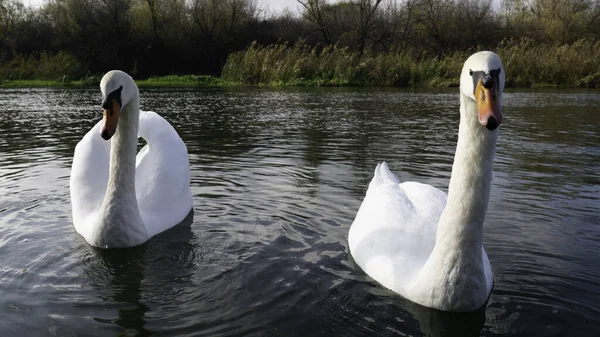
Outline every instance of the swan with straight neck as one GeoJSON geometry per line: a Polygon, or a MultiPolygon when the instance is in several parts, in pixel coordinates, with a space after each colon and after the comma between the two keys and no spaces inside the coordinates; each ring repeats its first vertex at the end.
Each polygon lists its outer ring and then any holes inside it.
{"type": "Polygon", "coordinates": [[[488,205],[492,178],[492,169],[499,126],[502,121],[502,94],[505,80],[503,67],[499,57],[491,52],[479,52],[469,57],[465,63],[460,77],[460,120],[457,146],[447,195],[433,186],[412,182],[401,183],[384,162],[378,165],[363,202],[349,231],[349,246],[354,261],[370,276],[384,286],[412,301],[428,307],[446,311],[473,311],[483,306],[489,297],[493,284],[492,270],[482,244],[485,217],[488,205]]]}

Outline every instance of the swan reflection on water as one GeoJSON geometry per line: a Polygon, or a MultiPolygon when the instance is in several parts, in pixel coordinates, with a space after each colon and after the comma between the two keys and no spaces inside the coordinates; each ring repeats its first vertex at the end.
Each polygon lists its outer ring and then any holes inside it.
{"type": "Polygon", "coordinates": [[[356,286],[362,287],[364,292],[368,293],[367,297],[375,297],[384,302],[388,308],[384,310],[388,316],[396,317],[396,323],[386,322],[388,330],[395,332],[388,335],[420,335],[431,337],[452,337],[456,336],[467,337],[476,337],[480,336],[486,320],[486,308],[489,300],[479,309],[469,312],[453,312],[437,310],[420,305],[402,297],[383,287],[361,272],[359,267],[349,254],[348,266],[354,269],[356,286]]]}
{"type": "MultiPolygon", "coordinates": [[[[192,217],[191,213],[184,222],[154,237],[146,243],[137,247],[122,249],[100,249],[89,246],[79,235],[81,263],[89,287],[93,288],[102,310],[93,310],[89,316],[102,327],[99,333],[149,335],[157,332],[186,333],[193,334],[202,331],[214,331],[241,336],[260,331],[266,335],[302,336],[309,332],[319,333],[328,332],[338,335],[345,331],[352,336],[368,336],[374,325],[388,329],[386,335],[395,335],[399,333],[422,334],[426,336],[478,336],[485,321],[485,309],[470,313],[451,313],[427,308],[411,302],[369,281],[347,262],[350,255],[342,254],[333,259],[327,258],[318,261],[335,269],[342,268],[349,274],[340,282],[338,276],[315,269],[313,263],[298,261],[296,253],[285,248],[289,244],[289,232],[263,246],[257,253],[235,264],[220,260],[206,260],[207,254],[193,242],[201,241],[191,229],[192,217]],[[294,270],[297,278],[290,288],[278,282],[279,272],[270,272],[274,263],[287,266],[282,273],[289,274],[294,270]],[[371,309],[385,311],[385,321],[378,320],[363,328],[356,322],[371,309]],[[175,315],[187,323],[174,326],[168,324],[174,319],[169,315],[175,315]],[[313,298],[315,284],[318,288],[330,289],[317,298],[313,298]],[[283,303],[298,309],[297,315],[281,309],[283,303]],[[370,307],[375,298],[385,301],[385,306],[370,307]],[[394,321],[392,317],[405,317],[405,322],[394,321]],[[280,258],[274,258],[274,251],[282,251],[280,258]],[[303,279],[297,271],[308,271],[303,279]],[[265,292],[273,296],[265,299],[265,292]]],[[[79,303],[83,310],[87,305],[79,303]]]]}
{"type": "Polygon", "coordinates": [[[96,288],[99,297],[103,299],[103,306],[107,306],[113,309],[105,312],[106,316],[102,315],[93,317],[96,322],[108,324],[111,330],[119,326],[127,332],[134,332],[141,335],[149,335],[150,331],[146,329],[146,317],[154,298],[169,296],[170,286],[179,279],[189,278],[193,274],[193,270],[196,266],[195,248],[193,244],[195,237],[191,229],[194,211],[192,209],[185,219],[179,224],[164,232],[154,237],[144,244],[136,247],[119,249],[101,249],[89,245],[80,237],[80,242],[84,251],[81,262],[84,272],[89,279],[91,287],[96,288]]]}
{"type": "Polygon", "coordinates": [[[420,330],[424,336],[437,337],[450,337],[454,336],[471,337],[479,337],[485,323],[485,305],[481,308],[473,312],[462,313],[456,312],[447,312],[425,307],[409,301],[406,301],[403,306],[404,309],[411,313],[418,322],[420,330]]]}
{"type": "Polygon", "coordinates": [[[495,273],[495,287],[486,309],[486,322],[482,329],[483,315],[449,314],[419,307],[389,292],[348,261],[347,233],[378,161],[386,160],[403,181],[418,181],[442,188],[448,185],[456,144],[456,131],[446,127],[457,122],[458,89],[403,89],[323,88],[288,91],[284,89],[188,90],[143,89],[141,105],[156,108],[179,131],[189,150],[195,208],[193,227],[164,240],[160,236],[137,249],[112,254],[93,250],[73,228],[69,198],[69,174],[75,145],[98,119],[98,89],[67,89],[13,89],[0,92],[0,99],[9,111],[0,118],[0,284],[0,336],[86,335],[259,336],[480,336],[596,336],[600,313],[600,273],[594,267],[600,256],[598,221],[600,155],[598,133],[600,94],[587,91],[512,90],[506,94],[508,123],[501,127],[501,140],[494,162],[494,179],[486,223],[484,243],[495,273]],[[70,113],[54,113],[57,105],[70,113]]]}

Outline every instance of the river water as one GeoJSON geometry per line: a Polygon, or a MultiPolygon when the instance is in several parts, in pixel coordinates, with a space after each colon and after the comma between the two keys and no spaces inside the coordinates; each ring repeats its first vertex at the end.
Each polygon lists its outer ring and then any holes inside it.
{"type": "Polygon", "coordinates": [[[485,225],[484,244],[494,271],[495,286],[486,309],[470,314],[451,314],[423,308],[388,291],[363,274],[348,255],[347,234],[377,163],[385,159],[400,179],[429,183],[446,191],[456,143],[459,113],[458,89],[428,90],[372,89],[221,89],[199,90],[154,89],[141,91],[142,108],[160,113],[176,128],[189,149],[195,214],[184,223],[135,249],[101,251],[90,247],[72,228],[69,189],[70,167],[75,144],[100,118],[100,94],[98,89],[0,89],[0,336],[111,336],[116,335],[213,336],[596,336],[600,329],[600,91],[569,90],[507,91],[504,95],[504,122],[500,129],[490,202],[485,225]]]}

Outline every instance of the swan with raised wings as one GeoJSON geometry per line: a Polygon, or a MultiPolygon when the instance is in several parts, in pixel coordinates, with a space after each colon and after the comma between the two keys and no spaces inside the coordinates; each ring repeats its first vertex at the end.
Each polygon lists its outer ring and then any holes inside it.
{"type": "Polygon", "coordinates": [[[389,169],[385,162],[378,164],[363,201],[349,231],[349,248],[354,261],[371,277],[385,287],[418,304],[445,311],[472,311],[481,307],[487,302],[493,286],[492,270],[486,253],[482,245],[483,227],[491,188],[492,170],[499,125],[502,120],[502,96],[505,79],[503,66],[499,57],[493,52],[478,52],[469,57],[464,64],[460,80],[460,120],[457,146],[447,195],[435,187],[415,182],[401,182],[389,169]]]}
{"type": "Polygon", "coordinates": [[[109,71],[101,80],[103,119],[92,128],[76,146],[71,170],[70,189],[74,227],[90,245],[103,248],[116,248],[137,246],[145,242],[153,236],[166,230],[183,221],[192,210],[192,196],[190,188],[190,171],[187,147],[172,126],[157,113],[140,110],[138,89],[133,79],[123,71],[109,71]],[[138,135],[146,140],[147,144],[137,153],[138,135]]]}

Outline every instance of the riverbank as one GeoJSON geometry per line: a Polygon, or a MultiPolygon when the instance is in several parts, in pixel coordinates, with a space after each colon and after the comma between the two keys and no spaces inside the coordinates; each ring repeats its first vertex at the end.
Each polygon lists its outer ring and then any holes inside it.
{"type": "MultiPolygon", "coordinates": [[[[238,83],[228,82],[218,77],[203,75],[167,75],[169,76],[153,77],[141,80],[136,80],[136,84],[141,88],[164,87],[179,87],[183,88],[204,87],[219,87],[235,85],[238,83]]],[[[85,78],[87,79],[70,81],[68,80],[7,80],[0,82],[0,88],[64,88],[73,87],[77,88],[84,87],[97,87],[102,76],[94,76],[94,79],[85,78]]]]}
{"type": "MultiPolygon", "coordinates": [[[[139,88],[211,88],[234,87],[332,87],[370,87],[370,86],[348,85],[339,85],[311,80],[283,83],[279,82],[270,84],[254,85],[227,82],[213,76],[211,83],[178,81],[174,82],[165,82],[145,80],[135,81],[139,88]]],[[[88,84],[81,81],[72,81],[64,82],[40,80],[17,80],[13,81],[7,81],[0,84],[0,89],[31,88],[97,88],[99,84],[88,84]]],[[[570,88],[599,88],[590,86],[573,86],[559,85],[544,83],[539,83],[534,85],[520,87],[508,84],[507,88],[523,89],[526,88],[561,88],[565,89],[570,88]]],[[[419,86],[422,88],[448,88],[457,87],[459,84],[452,81],[447,81],[441,85],[427,86],[419,86]]],[[[395,86],[372,86],[373,87],[393,87],[395,86]]],[[[399,85],[395,87],[401,88],[399,85]]],[[[407,88],[410,86],[402,86],[407,88]]]]}
{"type": "MultiPolygon", "coordinates": [[[[218,87],[246,85],[251,86],[292,86],[309,87],[332,86],[413,87],[455,87],[459,85],[459,78],[464,62],[473,51],[460,51],[438,56],[430,56],[406,50],[382,54],[367,52],[361,55],[346,48],[332,46],[320,49],[299,43],[295,45],[281,44],[265,46],[253,44],[245,50],[230,54],[223,68],[221,77],[202,75],[173,75],[154,77],[135,81],[139,87],[218,87]]],[[[573,44],[557,45],[541,45],[532,40],[525,39],[520,41],[503,41],[495,50],[502,58],[506,73],[506,87],[525,88],[559,87],[564,88],[600,88],[600,42],[581,40],[573,44]]],[[[68,80],[69,76],[55,76],[56,80],[34,79],[36,74],[49,74],[41,71],[33,72],[26,65],[36,65],[35,60],[26,60],[18,66],[29,71],[15,72],[8,77],[19,78],[18,74],[28,74],[29,79],[15,80],[0,80],[0,88],[31,87],[82,87],[98,85],[102,75],[87,75],[79,80],[68,80]]],[[[56,63],[51,56],[37,67],[47,69],[42,65],[56,63]]],[[[9,69],[1,69],[0,74],[10,74],[9,69]]]]}
{"type": "MultiPolygon", "coordinates": [[[[448,87],[457,86],[464,62],[476,49],[468,51],[458,51],[439,56],[408,49],[383,54],[379,53],[366,52],[362,55],[345,48],[330,46],[322,50],[299,43],[293,46],[285,44],[265,46],[253,44],[246,50],[230,54],[222,72],[222,78],[228,81],[255,85],[298,86],[384,86],[407,87],[448,87]]],[[[502,42],[494,50],[502,59],[506,73],[506,87],[529,88],[548,87],[595,88],[600,87],[600,42],[589,40],[580,40],[571,44],[540,44],[529,38],[517,41],[507,40],[502,42]]]]}

